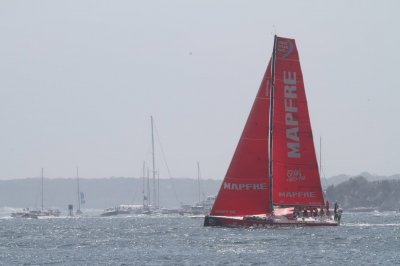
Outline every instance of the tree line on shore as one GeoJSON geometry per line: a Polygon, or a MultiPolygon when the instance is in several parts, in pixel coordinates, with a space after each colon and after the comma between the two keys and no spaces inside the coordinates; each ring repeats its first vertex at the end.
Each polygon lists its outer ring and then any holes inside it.
{"type": "MultiPolygon", "coordinates": [[[[336,200],[344,210],[357,209],[400,210],[400,179],[386,180],[368,180],[368,176],[349,177],[346,181],[328,186],[326,190],[326,199],[333,204],[336,200]]],[[[125,178],[81,179],[81,191],[85,193],[86,203],[85,208],[105,208],[120,204],[141,204],[143,196],[143,180],[139,178],[125,178]]],[[[34,208],[40,205],[41,182],[39,178],[27,178],[29,179],[0,180],[0,206],[21,207],[29,207],[34,208]]],[[[167,207],[178,207],[182,204],[193,204],[199,200],[198,192],[199,188],[197,180],[186,178],[160,179],[160,205],[167,207]]],[[[76,203],[76,179],[45,179],[44,186],[44,201],[46,206],[62,208],[72,204],[76,203]]],[[[200,183],[201,199],[209,195],[216,195],[221,185],[222,180],[203,179],[200,183]]]]}
{"type": "Polygon", "coordinates": [[[381,211],[389,211],[394,210],[398,211],[400,208],[400,180],[390,180],[368,181],[364,176],[357,176],[359,177],[352,178],[337,185],[332,185],[327,188],[326,193],[326,197],[330,202],[338,201],[341,207],[348,210],[355,209],[353,210],[373,209],[381,211]]]}

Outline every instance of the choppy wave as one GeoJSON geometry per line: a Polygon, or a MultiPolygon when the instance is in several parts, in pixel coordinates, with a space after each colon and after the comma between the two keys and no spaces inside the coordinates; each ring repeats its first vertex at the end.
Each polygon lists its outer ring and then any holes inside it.
{"type": "MultiPolygon", "coordinates": [[[[398,250],[400,238],[400,217],[395,213],[376,216],[371,213],[343,214],[341,227],[252,229],[203,227],[203,220],[177,216],[126,216],[101,218],[94,215],[75,219],[63,217],[55,219],[0,219],[0,264],[10,265],[31,264],[39,265],[46,264],[77,265],[198,265],[297,265],[302,264],[341,265],[394,265],[400,261],[400,254],[398,250]]],[[[15,209],[5,207],[0,210],[7,214],[15,209]]],[[[92,213],[99,213],[95,209],[92,213]]]]}
{"type": "Polygon", "coordinates": [[[3,206],[4,207],[0,207],[0,218],[4,218],[11,217],[11,213],[15,212],[22,211],[22,208],[18,208],[3,206]]]}

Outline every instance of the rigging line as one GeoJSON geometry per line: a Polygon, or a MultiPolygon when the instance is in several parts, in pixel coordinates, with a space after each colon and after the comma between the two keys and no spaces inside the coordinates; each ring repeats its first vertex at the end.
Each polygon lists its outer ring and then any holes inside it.
{"type": "Polygon", "coordinates": [[[203,200],[207,199],[206,198],[205,194],[204,191],[205,193],[205,189],[204,185],[205,187],[204,180],[202,178],[202,174],[200,169],[200,185],[201,193],[203,196],[203,200]]]}
{"type": "Polygon", "coordinates": [[[131,197],[132,203],[132,204],[136,204],[135,203],[139,196],[139,202],[142,195],[142,189],[140,186],[142,181],[142,177],[140,174],[138,178],[136,178],[133,176],[132,178],[128,177],[128,185],[130,180],[131,181],[132,187],[131,189],[132,193],[131,197]]]}
{"type": "Polygon", "coordinates": [[[203,201],[202,200],[201,197],[201,193],[203,196],[203,200],[205,200],[205,198],[204,191],[205,191],[203,182],[202,177],[202,175],[200,167],[199,162],[197,162],[198,166],[198,172],[199,192],[198,190],[199,194],[199,202],[203,201]]]}
{"type": "Polygon", "coordinates": [[[203,197],[202,201],[203,200],[206,200],[207,196],[210,195],[211,194],[207,193],[207,191],[209,192],[210,190],[208,189],[206,192],[207,185],[207,180],[206,180],[202,178],[203,176],[200,168],[200,185],[201,193],[203,197]],[[209,194],[208,195],[204,194],[206,193],[209,194]]]}
{"type": "Polygon", "coordinates": [[[169,166],[168,165],[162,144],[160,138],[158,131],[158,129],[156,124],[154,121],[154,126],[158,142],[159,143],[161,152],[165,166],[166,166],[169,178],[172,184],[172,187],[175,199],[178,203],[182,203],[182,201],[180,201],[177,193],[175,187],[174,181],[173,181],[169,166]]]}

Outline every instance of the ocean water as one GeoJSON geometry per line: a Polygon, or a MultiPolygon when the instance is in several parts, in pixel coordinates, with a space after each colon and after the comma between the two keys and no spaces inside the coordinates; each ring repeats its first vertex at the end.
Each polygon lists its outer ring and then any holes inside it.
{"type": "Polygon", "coordinates": [[[0,220],[0,265],[7,265],[302,265],[306,264],[317,265],[400,265],[400,213],[392,212],[345,213],[342,218],[343,224],[339,227],[251,229],[237,229],[202,227],[203,219],[175,216],[140,216],[103,218],[99,217],[32,219],[12,219],[3,214],[0,220]]]}

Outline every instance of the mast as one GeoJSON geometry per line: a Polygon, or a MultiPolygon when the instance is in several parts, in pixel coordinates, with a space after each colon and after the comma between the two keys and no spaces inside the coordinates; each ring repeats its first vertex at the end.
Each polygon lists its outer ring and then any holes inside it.
{"type": "Polygon", "coordinates": [[[198,202],[202,201],[201,200],[200,185],[200,171],[199,162],[197,162],[197,169],[198,185],[198,202]]]}
{"type": "Polygon", "coordinates": [[[321,178],[322,172],[322,139],[320,135],[320,149],[319,154],[320,158],[319,163],[319,170],[320,176],[321,178]]]}
{"type": "Polygon", "coordinates": [[[155,162],[155,157],[154,140],[154,131],[153,122],[153,118],[151,115],[151,128],[152,146],[152,167],[153,185],[153,195],[154,205],[156,205],[156,180],[155,162]]]}
{"type": "Polygon", "coordinates": [[[147,201],[148,199],[147,203],[149,204],[147,204],[148,206],[151,205],[150,185],[150,176],[149,169],[147,166],[147,201]]]}
{"type": "Polygon", "coordinates": [[[81,202],[80,193],[79,178],[79,169],[77,166],[76,170],[77,180],[77,196],[78,204],[77,213],[80,212],[81,202]]]}
{"type": "Polygon", "coordinates": [[[43,201],[43,197],[44,191],[43,186],[44,176],[43,172],[44,172],[43,168],[41,168],[41,209],[43,212],[44,206],[43,201]]]}
{"type": "Polygon", "coordinates": [[[145,205],[145,198],[148,198],[145,195],[145,175],[146,177],[145,170],[145,162],[143,162],[142,173],[142,182],[143,180],[142,188],[142,192],[143,208],[145,205]]]}
{"type": "Polygon", "coordinates": [[[160,204],[160,183],[159,168],[157,171],[157,205],[159,208],[160,204]]]}
{"type": "Polygon", "coordinates": [[[269,155],[269,163],[268,167],[269,171],[269,194],[270,210],[273,211],[273,202],[272,198],[273,192],[273,162],[272,158],[273,140],[273,111],[274,97],[275,75],[276,52],[277,35],[275,35],[274,38],[273,52],[272,56],[271,77],[270,98],[269,122],[269,147],[268,151],[269,155]]]}

